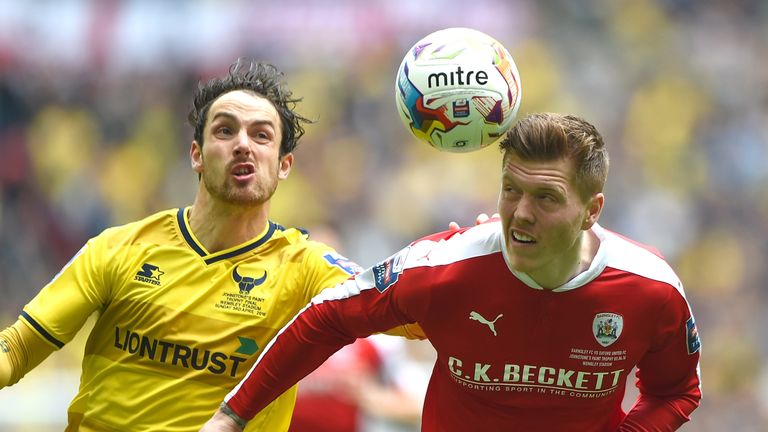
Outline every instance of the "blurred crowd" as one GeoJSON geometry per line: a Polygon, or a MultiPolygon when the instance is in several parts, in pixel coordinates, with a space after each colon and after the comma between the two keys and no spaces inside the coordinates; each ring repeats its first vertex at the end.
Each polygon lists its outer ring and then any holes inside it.
{"type": "MultiPolygon", "coordinates": [[[[524,85],[520,115],[537,111],[571,112],[589,119],[603,134],[612,157],[602,225],[659,248],[679,272],[702,334],[703,403],[683,431],[766,431],[768,425],[768,197],[768,3],[758,0],[708,0],[558,1],[512,0],[236,1],[109,0],[24,1],[0,0],[0,328],[12,322],[23,306],[89,238],[109,226],[136,220],[161,209],[189,205],[198,181],[188,162],[192,130],[185,123],[196,83],[224,71],[236,57],[251,56],[284,69],[290,88],[304,99],[299,111],[316,120],[298,147],[293,173],[278,189],[272,217],[280,224],[336,234],[340,251],[367,267],[415,238],[447,227],[449,220],[471,225],[477,212],[494,212],[500,171],[500,153],[494,146],[471,154],[441,154],[409,135],[398,119],[394,103],[394,76],[405,51],[423,35],[444,27],[474,27],[501,41],[515,58],[524,85]]],[[[81,353],[73,349],[47,360],[56,367],[77,370],[81,353]]]]}

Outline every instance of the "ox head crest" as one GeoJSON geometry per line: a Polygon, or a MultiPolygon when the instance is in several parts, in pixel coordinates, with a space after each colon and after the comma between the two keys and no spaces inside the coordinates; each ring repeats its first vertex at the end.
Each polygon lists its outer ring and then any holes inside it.
{"type": "Polygon", "coordinates": [[[237,283],[239,288],[240,294],[248,295],[254,286],[260,285],[266,281],[267,275],[266,269],[263,274],[260,278],[255,278],[247,276],[242,276],[238,271],[238,267],[239,266],[235,265],[232,271],[232,276],[233,280],[237,283]]]}

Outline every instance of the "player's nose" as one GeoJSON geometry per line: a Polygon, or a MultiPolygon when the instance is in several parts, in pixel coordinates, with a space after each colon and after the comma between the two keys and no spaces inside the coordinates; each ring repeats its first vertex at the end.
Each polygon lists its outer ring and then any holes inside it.
{"type": "Polygon", "coordinates": [[[249,155],[251,151],[250,146],[250,138],[245,130],[241,130],[237,135],[234,140],[233,153],[236,156],[249,155]]]}

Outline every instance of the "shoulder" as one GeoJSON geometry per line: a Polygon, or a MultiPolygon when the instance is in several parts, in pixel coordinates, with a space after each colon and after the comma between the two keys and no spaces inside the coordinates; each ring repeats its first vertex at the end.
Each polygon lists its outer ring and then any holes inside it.
{"type": "Polygon", "coordinates": [[[647,279],[654,280],[673,287],[684,296],[682,284],[678,276],[670,265],[657,249],[596,225],[595,231],[605,246],[605,254],[606,266],[618,270],[625,272],[647,279]]]}
{"type": "Polygon", "coordinates": [[[161,242],[171,236],[176,229],[178,213],[184,209],[170,209],[158,212],[139,220],[108,228],[92,239],[89,243],[100,243],[108,247],[123,244],[140,242],[145,241],[154,241],[161,242]]]}
{"type": "Polygon", "coordinates": [[[492,254],[501,252],[503,241],[502,229],[500,221],[492,221],[456,231],[445,231],[426,236],[413,242],[407,247],[407,251],[409,267],[423,261],[422,257],[426,257],[431,265],[440,265],[492,254]]]}
{"type": "Polygon", "coordinates": [[[270,222],[275,228],[270,240],[276,243],[282,248],[293,253],[315,253],[325,248],[329,248],[325,244],[315,241],[309,239],[309,232],[301,228],[291,227],[286,227],[274,222],[270,222]]]}
{"type": "Polygon", "coordinates": [[[284,252],[294,260],[303,262],[312,268],[316,267],[325,268],[331,268],[343,270],[345,274],[349,275],[357,273],[363,270],[358,264],[338,252],[332,247],[325,243],[311,239],[311,233],[304,229],[300,228],[287,228],[275,223],[276,229],[273,236],[275,241],[279,242],[283,248],[284,252]]]}

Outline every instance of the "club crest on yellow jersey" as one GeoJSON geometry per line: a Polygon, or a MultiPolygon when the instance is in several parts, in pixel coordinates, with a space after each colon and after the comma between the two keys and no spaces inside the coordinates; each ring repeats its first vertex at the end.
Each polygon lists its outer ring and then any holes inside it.
{"type": "Polygon", "coordinates": [[[263,271],[263,275],[259,277],[254,277],[241,275],[238,271],[238,265],[234,265],[232,272],[232,278],[238,285],[240,293],[245,295],[249,295],[251,290],[256,286],[263,284],[267,278],[267,271],[265,270],[263,271]]]}

